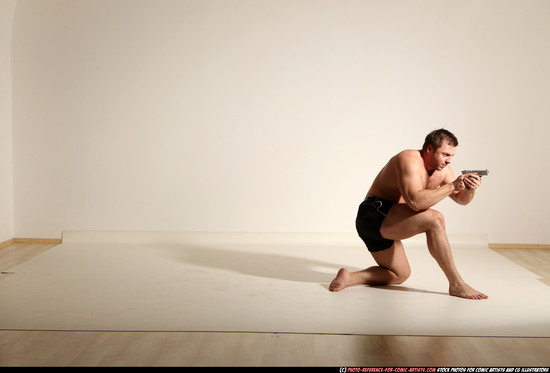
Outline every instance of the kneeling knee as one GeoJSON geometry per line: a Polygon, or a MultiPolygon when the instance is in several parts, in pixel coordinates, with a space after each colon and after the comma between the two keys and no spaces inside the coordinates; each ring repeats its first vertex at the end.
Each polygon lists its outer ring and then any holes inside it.
{"type": "Polygon", "coordinates": [[[410,274],[406,274],[408,275],[402,275],[397,278],[395,283],[397,284],[401,284],[405,282],[410,276],[410,274]]]}
{"type": "Polygon", "coordinates": [[[396,277],[394,281],[392,282],[395,284],[401,284],[407,280],[410,277],[411,273],[410,269],[408,269],[395,273],[396,277]]]}

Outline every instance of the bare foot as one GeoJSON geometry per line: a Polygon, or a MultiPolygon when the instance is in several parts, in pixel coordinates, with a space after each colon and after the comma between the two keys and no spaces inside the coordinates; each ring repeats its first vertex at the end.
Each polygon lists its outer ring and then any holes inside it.
{"type": "Polygon", "coordinates": [[[346,269],[345,268],[341,268],[338,272],[336,276],[331,283],[329,287],[329,290],[334,292],[339,291],[347,287],[350,282],[351,278],[350,272],[346,269]]]}
{"type": "Polygon", "coordinates": [[[464,284],[451,285],[449,289],[449,295],[455,296],[467,299],[476,299],[474,300],[487,299],[488,296],[472,288],[468,284],[462,283],[464,284]]]}

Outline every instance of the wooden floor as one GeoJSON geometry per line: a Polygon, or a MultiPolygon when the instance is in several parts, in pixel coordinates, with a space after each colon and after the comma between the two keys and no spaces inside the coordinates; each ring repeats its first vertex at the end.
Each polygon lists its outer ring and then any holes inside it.
{"type": "MultiPolygon", "coordinates": [[[[550,367],[550,338],[430,337],[302,334],[182,332],[139,332],[35,331],[0,330],[0,366],[88,366],[92,367],[129,366],[346,366],[407,367],[413,366],[432,367],[531,366],[550,367]]],[[[494,250],[541,276],[541,280],[550,286],[550,249],[519,249],[515,248],[494,250]]],[[[55,244],[15,243],[0,250],[0,282],[3,276],[9,276],[9,268],[51,248],[55,244]]]]}

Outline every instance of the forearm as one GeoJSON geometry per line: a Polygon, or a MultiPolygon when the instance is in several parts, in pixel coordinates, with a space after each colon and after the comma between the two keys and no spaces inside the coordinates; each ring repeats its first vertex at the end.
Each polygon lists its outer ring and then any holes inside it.
{"type": "Polygon", "coordinates": [[[475,195],[475,189],[465,189],[453,196],[453,198],[458,204],[462,205],[466,205],[470,203],[473,199],[475,195]]]}
{"type": "Polygon", "coordinates": [[[419,191],[406,201],[407,203],[413,210],[418,211],[425,210],[433,206],[445,198],[451,195],[455,192],[455,186],[451,183],[442,185],[442,186],[436,189],[424,189],[419,191]]]}

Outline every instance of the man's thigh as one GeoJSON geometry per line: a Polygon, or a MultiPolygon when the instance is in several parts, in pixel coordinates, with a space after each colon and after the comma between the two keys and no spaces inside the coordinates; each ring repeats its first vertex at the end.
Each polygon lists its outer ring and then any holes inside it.
{"type": "Polygon", "coordinates": [[[399,240],[406,239],[427,231],[431,225],[436,214],[439,214],[435,210],[429,209],[421,211],[413,211],[407,204],[400,203],[393,205],[381,226],[380,231],[381,235],[387,239],[399,240]]]}

